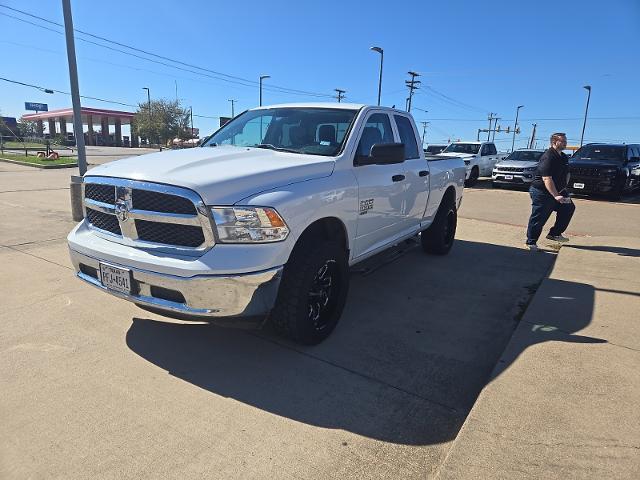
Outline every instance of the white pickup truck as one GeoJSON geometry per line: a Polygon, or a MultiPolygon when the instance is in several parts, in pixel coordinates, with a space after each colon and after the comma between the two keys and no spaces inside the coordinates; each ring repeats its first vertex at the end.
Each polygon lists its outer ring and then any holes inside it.
{"type": "Polygon", "coordinates": [[[424,251],[445,255],[453,244],[465,175],[464,163],[460,158],[425,157],[412,116],[406,112],[390,108],[347,104],[293,104],[249,109],[226,124],[197,148],[156,153],[125,159],[95,167],[84,176],[82,185],[84,218],[67,237],[70,253],[78,278],[109,293],[165,315],[209,320],[226,324],[263,323],[268,318],[280,333],[300,343],[315,344],[327,337],[338,321],[346,300],[350,266],[419,233],[424,251]]]}
{"type": "Polygon", "coordinates": [[[454,142],[448,145],[447,147],[440,155],[461,157],[464,161],[466,168],[465,186],[473,186],[477,181],[480,176],[491,177],[493,169],[496,163],[508,156],[507,152],[498,152],[493,142],[454,142]]]}

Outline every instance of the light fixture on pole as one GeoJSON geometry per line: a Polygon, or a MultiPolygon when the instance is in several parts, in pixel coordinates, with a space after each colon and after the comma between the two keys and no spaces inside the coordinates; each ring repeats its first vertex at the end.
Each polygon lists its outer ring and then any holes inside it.
{"type": "Polygon", "coordinates": [[[272,78],[268,75],[260,75],[259,80],[259,106],[262,106],[262,88],[263,80],[265,79],[272,78]]]}
{"type": "Polygon", "coordinates": [[[515,139],[517,127],[518,125],[518,116],[520,108],[522,108],[525,106],[523,105],[518,105],[517,108],[516,114],[514,127],[513,131],[513,135],[511,151],[513,152],[514,150],[515,139]]]}
{"type": "Polygon", "coordinates": [[[591,92],[591,85],[587,85],[582,88],[585,88],[588,92],[588,96],[585,111],[584,121],[583,126],[580,144],[580,147],[582,147],[583,143],[584,134],[586,126],[587,117],[590,98],[591,92]]]}
{"type": "Polygon", "coordinates": [[[380,53],[381,57],[380,58],[379,79],[378,86],[378,98],[377,105],[380,106],[381,102],[381,89],[382,81],[383,65],[384,51],[381,47],[373,46],[369,48],[371,49],[370,50],[380,53]]]}

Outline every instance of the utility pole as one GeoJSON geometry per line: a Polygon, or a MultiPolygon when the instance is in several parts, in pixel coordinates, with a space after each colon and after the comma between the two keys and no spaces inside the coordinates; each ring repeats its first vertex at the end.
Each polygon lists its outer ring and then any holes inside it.
{"type": "Polygon", "coordinates": [[[339,104],[340,102],[341,104],[341,99],[345,97],[344,94],[345,92],[346,94],[346,90],[345,90],[337,88],[333,90],[337,92],[337,96],[333,98],[337,98],[339,104]]]}
{"type": "Polygon", "coordinates": [[[414,90],[420,89],[418,85],[422,82],[414,79],[421,74],[411,71],[407,73],[411,76],[411,80],[406,80],[405,83],[409,89],[409,95],[407,103],[407,111],[410,112],[411,108],[412,99],[414,90]]]}
{"type": "Polygon", "coordinates": [[[175,84],[175,94],[176,102],[178,102],[178,87],[177,80],[174,80],[175,84]]]}
{"type": "Polygon", "coordinates": [[[532,149],[534,145],[535,137],[536,133],[537,123],[533,123],[533,128],[530,140],[528,146],[529,149],[532,149]]]}
{"type": "Polygon", "coordinates": [[[513,137],[511,151],[512,153],[514,150],[515,139],[517,128],[518,130],[518,118],[519,110],[525,106],[523,105],[519,105],[517,108],[515,122],[513,132],[513,137]]]}
{"type": "Polygon", "coordinates": [[[584,121],[583,126],[580,144],[580,147],[582,147],[583,143],[584,134],[586,126],[587,116],[590,98],[591,92],[591,86],[589,85],[585,85],[587,86],[582,87],[589,91],[588,92],[588,96],[585,111],[584,121]]]}
{"type": "Polygon", "coordinates": [[[235,117],[234,110],[234,105],[237,100],[235,99],[230,99],[227,101],[231,102],[231,118],[233,118],[235,117]]]}
{"type": "Polygon", "coordinates": [[[487,141],[490,141],[490,138],[492,126],[492,122],[494,118],[494,113],[490,112],[488,119],[489,122],[488,133],[487,141]]]}
{"type": "Polygon", "coordinates": [[[498,121],[502,118],[500,117],[495,117],[495,122],[493,132],[493,136],[491,141],[494,142],[495,140],[495,135],[496,131],[500,131],[500,127],[498,125],[498,121]]]}
{"type": "Polygon", "coordinates": [[[71,176],[70,189],[72,217],[74,221],[78,221],[82,220],[84,216],[82,206],[82,177],[87,171],[86,151],[85,147],[78,79],[77,70],[73,24],[70,0],[62,0],[69,73],[72,101],[74,116],[74,129],[78,158],[79,176],[71,176]]]}
{"type": "Polygon", "coordinates": [[[190,108],[190,112],[191,130],[191,137],[193,140],[194,136],[193,117],[193,114],[192,105],[190,108]]]}
{"type": "Polygon", "coordinates": [[[422,141],[423,147],[424,147],[426,135],[426,129],[428,124],[429,126],[430,122],[426,121],[422,121],[421,123],[423,127],[422,137],[422,141]]]}

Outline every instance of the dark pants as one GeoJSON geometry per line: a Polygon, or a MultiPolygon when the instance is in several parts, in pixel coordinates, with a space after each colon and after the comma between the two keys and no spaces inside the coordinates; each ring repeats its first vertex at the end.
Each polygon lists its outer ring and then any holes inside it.
{"type": "Polygon", "coordinates": [[[535,244],[541,235],[543,227],[549,218],[552,212],[556,211],[556,221],[549,233],[554,236],[560,235],[566,230],[575,211],[575,205],[572,203],[566,204],[560,203],[547,192],[531,186],[530,193],[532,204],[532,212],[529,221],[527,231],[527,244],[535,244]]]}

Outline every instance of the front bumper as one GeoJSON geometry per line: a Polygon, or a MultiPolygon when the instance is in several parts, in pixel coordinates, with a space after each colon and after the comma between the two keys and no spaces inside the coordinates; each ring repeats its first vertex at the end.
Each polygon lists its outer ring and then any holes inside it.
{"type": "Polygon", "coordinates": [[[181,277],[134,268],[126,265],[119,265],[109,260],[105,263],[130,270],[132,277],[132,292],[128,294],[108,289],[101,284],[99,272],[100,260],[70,249],[70,256],[78,278],[117,297],[133,302],[141,306],[165,313],[169,316],[175,315],[198,318],[203,317],[221,318],[234,317],[251,318],[265,316],[274,306],[282,274],[283,267],[252,273],[216,275],[198,275],[191,277],[181,277]]]}

